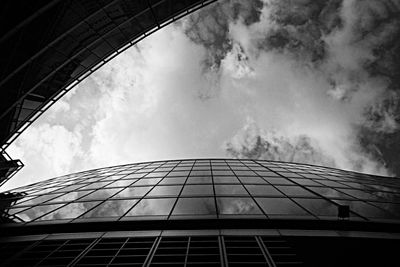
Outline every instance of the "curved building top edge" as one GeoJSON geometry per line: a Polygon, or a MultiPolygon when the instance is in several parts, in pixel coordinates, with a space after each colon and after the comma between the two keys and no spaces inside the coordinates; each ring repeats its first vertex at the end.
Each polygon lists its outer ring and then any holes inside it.
{"type": "Polygon", "coordinates": [[[262,159],[236,158],[214,157],[201,157],[199,158],[188,158],[168,159],[148,161],[139,161],[131,163],[122,164],[116,165],[111,165],[104,167],[89,169],[81,171],[65,174],[47,179],[47,180],[56,179],[64,177],[67,177],[71,175],[83,174],[89,172],[104,170],[119,167],[125,167],[137,165],[142,164],[161,163],[170,162],[179,162],[208,160],[210,161],[215,160],[236,161],[240,162],[241,161],[264,162],[269,163],[286,164],[298,166],[306,166],[311,167],[322,168],[339,172],[344,172],[355,175],[374,177],[378,178],[387,179],[400,179],[399,177],[385,176],[360,172],[349,170],[320,165],[306,163],[292,162],[262,159]]]}
{"type": "Polygon", "coordinates": [[[326,168],[307,165],[266,161],[223,159],[198,159],[194,160],[160,161],[119,166],[99,169],[52,179],[23,187],[4,193],[4,200],[7,205],[5,214],[7,220],[35,224],[53,221],[77,223],[102,219],[114,221],[134,221],[146,219],[161,220],[172,220],[189,218],[208,219],[225,218],[238,219],[242,218],[271,220],[282,219],[312,219],[327,220],[348,219],[352,221],[377,222],[381,221],[396,222],[400,221],[400,179],[384,179],[372,176],[354,174],[344,171],[335,171],[326,168]]]}

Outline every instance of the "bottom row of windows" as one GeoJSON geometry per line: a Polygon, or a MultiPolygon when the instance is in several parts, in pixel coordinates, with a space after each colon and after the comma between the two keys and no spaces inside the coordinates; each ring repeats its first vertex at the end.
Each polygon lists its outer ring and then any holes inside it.
{"type": "Polygon", "coordinates": [[[39,241],[35,243],[24,242],[5,245],[1,249],[8,252],[0,261],[4,266],[110,266],[142,266],[146,264],[153,266],[198,266],[203,265],[220,266],[227,262],[231,266],[243,266],[243,264],[254,266],[275,266],[282,262],[291,266],[302,266],[302,262],[288,242],[281,237],[235,236],[182,236],[178,237],[115,238],[39,241]]]}

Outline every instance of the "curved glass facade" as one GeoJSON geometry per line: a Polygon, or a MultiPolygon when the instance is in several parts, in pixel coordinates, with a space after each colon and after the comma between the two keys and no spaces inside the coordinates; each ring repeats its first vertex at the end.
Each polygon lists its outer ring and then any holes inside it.
{"type": "Polygon", "coordinates": [[[386,222],[398,223],[400,219],[400,179],[379,177],[334,169],[300,164],[252,160],[214,159],[199,159],[197,160],[178,160],[141,163],[97,169],[64,176],[12,190],[3,194],[8,195],[6,207],[3,220],[29,224],[52,222],[69,223],[93,221],[177,220],[182,219],[242,219],[247,218],[272,220],[277,219],[344,220],[355,221],[386,222]],[[341,209],[344,214],[338,216],[341,209]]]}

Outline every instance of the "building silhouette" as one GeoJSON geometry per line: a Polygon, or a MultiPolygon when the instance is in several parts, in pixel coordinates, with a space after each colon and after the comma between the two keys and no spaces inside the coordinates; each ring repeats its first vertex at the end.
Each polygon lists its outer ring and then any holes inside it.
{"type": "Polygon", "coordinates": [[[400,202],[400,180],[302,164],[252,160],[216,159],[196,159],[150,162],[117,166],[82,172],[52,179],[5,192],[8,206],[3,208],[3,217],[1,246],[3,266],[205,266],[352,266],[393,266],[399,242],[400,202]]]}

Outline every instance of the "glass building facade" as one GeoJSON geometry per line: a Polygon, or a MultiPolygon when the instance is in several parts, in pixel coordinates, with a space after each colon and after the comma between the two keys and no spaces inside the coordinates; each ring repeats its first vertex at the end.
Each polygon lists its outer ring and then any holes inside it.
{"type": "Polygon", "coordinates": [[[252,160],[214,159],[197,159],[148,162],[97,169],[59,177],[2,193],[2,250],[10,254],[3,258],[5,264],[35,266],[88,266],[151,265],[186,266],[208,264],[219,266],[240,266],[244,263],[265,266],[305,265],[304,259],[310,261],[306,251],[301,252],[301,236],[325,237],[319,243],[328,242],[327,246],[331,246],[341,238],[354,237],[345,242],[349,245],[361,238],[385,243],[382,247],[399,240],[400,204],[400,180],[302,164],[252,160]],[[328,241],[327,237],[336,237],[328,241]]]}

